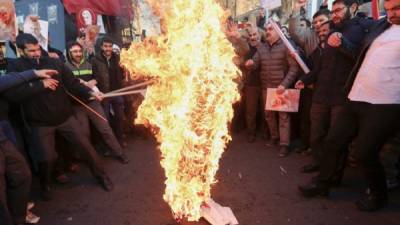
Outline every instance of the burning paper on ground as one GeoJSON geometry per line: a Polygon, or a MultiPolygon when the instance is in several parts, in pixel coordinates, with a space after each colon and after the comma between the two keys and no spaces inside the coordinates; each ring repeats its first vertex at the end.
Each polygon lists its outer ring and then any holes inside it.
{"type": "Polygon", "coordinates": [[[209,200],[205,202],[201,208],[201,216],[207,220],[210,224],[215,225],[237,225],[239,224],[231,209],[228,207],[223,207],[210,198],[209,200]]]}
{"type": "Polygon", "coordinates": [[[141,43],[132,44],[129,50],[121,52],[121,62],[130,72],[133,78],[156,78],[157,82],[148,87],[145,99],[139,109],[136,123],[144,124],[151,129],[157,138],[162,156],[161,163],[166,175],[164,199],[169,205],[176,220],[198,221],[202,215],[202,210],[201,206],[211,198],[211,186],[217,183],[215,176],[219,166],[219,160],[227,144],[231,139],[228,130],[228,123],[233,117],[232,104],[240,98],[237,85],[234,81],[240,74],[232,59],[235,55],[234,49],[223,32],[221,22],[227,18],[222,9],[214,0],[195,0],[191,1],[183,0],[150,0],[149,3],[160,17],[162,35],[148,39],[141,43]]]}

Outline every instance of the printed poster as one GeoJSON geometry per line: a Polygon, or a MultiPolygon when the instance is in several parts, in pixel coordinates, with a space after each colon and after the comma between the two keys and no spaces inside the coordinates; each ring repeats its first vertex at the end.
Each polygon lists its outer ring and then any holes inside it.
{"type": "Polygon", "coordinates": [[[11,39],[17,35],[17,27],[15,9],[14,5],[12,0],[0,0],[0,41],[6,41],[11,39]]]}
{"type": "Polygon", "coordinates": [[[300,94],[300,90],[294,89],[286,89],[283,94],[277,94],[276,92],[277,88],[268,88],[267,91],[267,97],[265,106],[265,110],[271,111],[292,112],[298,112],[299,106],[300,94]]]}
{"type": "Polygon", "coordinates": [[[260,5],[264,8],[268,10],[272,10],[276,8],[281,7],[282,3],[281,0],[260,0],[260,5]]]}
{"type": "Polygon", "coordinates": [[[24,33],[29,33],[36,37],[39,42],[39,43],[44,50],[48,51],[48,28],[49,24],[47,21],[41,20],[40,20],[38,16],[34,16],[30,15],[31,16],[27,16],[27,17],[24,24],[24,33]]]}

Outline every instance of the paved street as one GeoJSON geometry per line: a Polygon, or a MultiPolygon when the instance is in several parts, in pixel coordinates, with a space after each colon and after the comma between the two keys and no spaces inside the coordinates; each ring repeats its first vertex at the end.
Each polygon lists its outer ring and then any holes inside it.
{"type": "MultiPolygon", "coordinates": [[[[276,149],[267,149],[263,141],[258,139],[256,143],[248,144],[244,135],[235,135],[234,139],[223,156],[218,174],[218,182],[213,189],[213,199],[222,205],[231,207],[241,225],[282,225],[286,224],[305,225],[400,225],[400,190],[396,190],[391,193],[390,207],[378,213],[363,213],[356,210],[354,203],[364,184],[357,170],[351,168],[347,170],[343,186],[331,192],[331,200],[325,199],[308,200],[301,197],[297,194],[297,184],[307,181],[308,176],[298,172],[300,167],[309,161],[307,157],[294,153],[284,159],[278,158],[276,149]]],[[[126,166],[109,159],[105,159],[106,167],[115,184],[115,190],[110,193],[103,191],[96,183],[85,168],[80,174],[71,174],[72,184],[64,186],[55,186],[55,199],[50,202],[39,201],[33,211],[41,217],[40,225],[168,225],[173,223],[170,211],[166,203],[162,199],[164,176],[159,163],[160,155],[153,140],[144,140],[136,139],[129,141],[127,152],[132,162],[126,166]]],[[[205,225],[204,220],[197,223],[183,223],[205,225]]]]}

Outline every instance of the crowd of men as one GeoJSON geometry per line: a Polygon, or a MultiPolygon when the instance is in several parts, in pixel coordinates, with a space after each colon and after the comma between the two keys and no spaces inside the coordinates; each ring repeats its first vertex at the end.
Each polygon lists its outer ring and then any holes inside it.
{"type": "MultiPolygon", "coordinates": [[[[331,12],[325,0],[310,22],[305,16],[305,1],[295,1],[292,14],[288,22],[288,32],[287,37],[311,70],[306,75],[295,60],[295,54],[287,49],[272,24],[265,21],[265,14],[261,12],[257,24],[248,23],[242,32],[233,24],[229,25],[227,34],[241,59],[235,61],[243,73],[243,105],[247,130],[247,140],[250,144],[255,141],[258,127],[270,147],[277,148],[279,157],[285,157],[292,151],[313,155],[311,163],[301,168],[302,173],[318,173],[307,184],[298,186],[301,195],[305,197],[327,196],[331,188],[341,184],[346,164],[360,167],[368,184],[365,194],[355,203],[360,211],[374,211],[382,208],[388,203],[388,188],[399,186],[399,177],[400,145],[399,141],[400,105],[400,0],[384,0],[386,16],[379,20],[375,20],[358,11],[360,5],[358,0],[334,0],[331,12]],[[265,109],[268,88],[276,88],[277,94],[281,94],[287,89],[294,88],[301,89],[300,108],[298,113],[271,111],[265,109]],[[385,148],[387,143],[391,143],[390,153],[381,150],[385,148]],[[248,44],[247,51],[243,51],[242,41],[248,44]],[[291,143],[297,136],[301,144],[291,143]],[[262,115],[263,119],[257,119],[258,114],[262,115]]],[[[240,106],[235,109],[240,114],[240,106]]]]}
{"type": "MultiPolygon", "coordinates": [[[[400,0],[384,0],[386,16],[379,20],[373,20],[358,13],[358,0],[334,0],[331,12],[327,8],[326,1],[314,15],[311,23],[305,16],[305,1],[296,1],[288,25],[288,37],[310,69],[310,73],[304,73],[274,28],[266,19],[263,10],[256,24],[248,24],[244,30],[239,30],[232,20],[228,22],[226,34],[236,49],[238,56],[234,61],[243,73],[243,99],[248,142],[254,142],[259,129],[269,148],[277,148],[279,157],[285,157],[292,151],[312,155],[312,162],[300,169],[305,173],[318,173],[307,184],[299,186],[300,194],[306,197],[327,196],[331,188],[341,184],[344,171],[349,159],[353,159],[362,170],[368,183],[368,189],[357,202],[357,209],[364,211],[376,211],[388,203],[388,189],[400,183],[394,164],[400,159],[398,151],[382,164],[380,152],[399,132],[400,98],[400,0]],[[296,88],[301,90],[300,109],[298,113],[279,112],[264,110],[268,88],[276,88],[277,94],[282,94],[287,89],[296,88]],[[298,136],[301,144],[294,144],[293,139],[298,136]]],[[[97,152],[114,157],[124,165],[130,161],[124,153],[124,99],[120,97],[103,99],[103,94],[121,88],[125,79],[123,70],[119,64],[119,56],[113,50],[113,41],[105,36],[99,43],[100,49],[94,54],[88,54],[79,41],[68,43],[64,57],[61,52],[47,52],[42,49],[34,36],[21,33],[12,44],[20,57],[15,59],[6,59],[0,50],[0,164],[0,220],[4,225],[25,224],[31,188],[31,171],[37,171],[40,182],[40,195],[45,200],[52,200],[52,180],[62,183],[69,182],[65,171],[76,172],[79,168],[76,160],[85,161],[93,176],[106,191],[113,191],[113,184],[102,165],[97,152]]],[[[397,145],[394,149],[400,150],[399,140],[397,145]]]]}

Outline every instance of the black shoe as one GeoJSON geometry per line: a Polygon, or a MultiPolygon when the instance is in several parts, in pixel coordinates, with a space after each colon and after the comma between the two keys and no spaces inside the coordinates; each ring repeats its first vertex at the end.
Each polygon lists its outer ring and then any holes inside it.
{"type": "Polygon", "coordinates": [[[302,185],[298,186],[298,190],[299,190],[302,196],[309,198],[320,196],[327,197],[325,196],[329,196],[329,189],[328,187],[317,183],[318,182],[312,181],[311,182],[305,185],[302,185]]]}
{"type": "Polygon", "coordinates": [[[254,135],[248,135],[247,138],[247,142],[250,143],[254,143],[256,139],[256,136],[254,135]]]}
{"type": "Polygon", "coordinates": [[[269,147],[277,147],[278,145],[278,140],[276,139],[271,139],[267,141],[266,146],[269,147]]]}
{"type": "Polygon", "coordinates": [[[365,195],[360,198],[360,199],[356,201],[356,205],[358,209],[358,210],[362,211],[371,212],[376,211],[383,208],[387,205],[388,201],[388,198],[386,197],[382,197],[372,194],[365,194],[365,195]]]}
{"type": "Polygon", "coordinates": [[[313,163],[311,164],[309,164],[302,167],[301,170],[302,173],[311,173],[319,171],[319,166],[313,163]]]}
{"type": "Polygon", "coordinates": [[[51,201],[53,198],[53,193],[51,189],[47,184],[46,186],[42,186],[41,189],[40,194],[43,200],[46,201],[51,201]]]}
{"type": "Polygon", "coordinates": [[[113,182],[111,180],[108,176],[104,175],[103,177],[98,178],[99,183],[100,183],[105,191],[109,191],[109,192],[113,190],[114,188],[113,182]]]}
{"type": "Polygon", "coordinates": [[[287,156],[289,153],[289,146],[280,146],[280,150],[279,151],[278,156],[282,158],[287,156]]]}
{"type": "Polygon", "coordinates": [[[128,164],[129,162],[129,158],[124,154],[122,154],[116,157],[119,162],[123,164],[128,164]]]}

